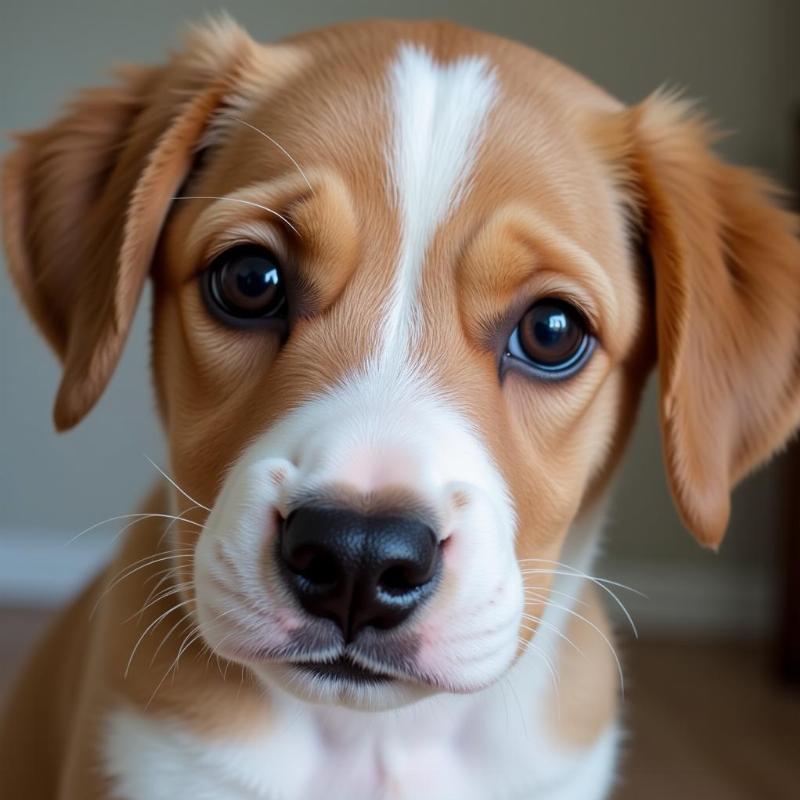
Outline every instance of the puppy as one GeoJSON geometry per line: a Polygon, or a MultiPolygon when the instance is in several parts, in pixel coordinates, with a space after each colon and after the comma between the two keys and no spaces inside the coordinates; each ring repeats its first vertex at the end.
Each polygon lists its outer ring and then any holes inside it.
{"type": "Polygon", "coordinates": [[[85,92],[54,125],[21,137],[4,170],[5,235],[10,267],[22,300],[64,366],[54,416],[59,431],[75,426],[94,405],[115,368],[144,282],[154,287],[152,354],[155,388],[169,448],[169,478],[152,495],[114,561],[61,617],[26,668],[3,719],[0,741],[3,798],[287,800],[453,799],[591,800],[608,796],[616,768],[618,672],[601,603],[614,588],[588,577],[605,503],[648,373],[657,363],[665,460],[675,501],[687,528],[707,547],[718,548],[727,524],[731,486],[783,443],[800,421],[800,255],[796,219],[773,202],[773,187],[752,173],[723,163],[708,149],[714,134],[686,103],[659,92],[631,109],[552,59],[512,42],[445,23],[359,22],[262,47],[229,20],[200,27],[165,66],[124,71],[116,87],[85,92]]]}

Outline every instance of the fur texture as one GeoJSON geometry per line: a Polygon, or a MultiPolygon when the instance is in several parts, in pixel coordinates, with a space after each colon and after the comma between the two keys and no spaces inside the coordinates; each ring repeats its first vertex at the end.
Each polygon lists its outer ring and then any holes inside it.
{"type": "Polygon", "coordinates": [[[655,363],[659,372],[665,458],[676,503],[686,525],[704,545],[718,547],[727,523],[730,488],[790,436],[800,420],[800,255],[796,218],[776,205],[774,188],[749,171],[724,164],[711,152],[709,127],[681,100],[659,93],[630,109],[552,59],[508,41],[444,23],[364,22],[317,31],[274,45],[258,45],[229,19],[196,29],[164,67],[124,70],[116,87],[86,92],[51,127],[24,135],[4,166],[3,190],[6,248],[19,295],[64,365],[54,416],[59,430],[77,424],[96,402],[114,369],[145,280],[154,283],[152,370],[170,455],[170,483],[155,492],[115,560],[54,627],[25,671],[0,724],[1,795],[70,800],[181,798],[469,798],[579,800],[607,797],[615,775],[617,664],[599,597],[614,592],[589,576],[608,488],[630,432],[643,383],[655,363]],[[327,492],[362,509],[402,503],[429,512],[443,553],[442,579],[432,600],[394,631],[369,630],[347,645],[329,621],[308,617],[283,584],[275,562],[281,520],[313,492],[327,492]],[[209,313],[200,285],[213,257],[241,242],[262,245],[281,259],[291,311],[286,332],[230,327],[209,313]],[[510,333],[533,302],[554,296],[579,308],[598,343],[584,369],[564,381],[541,382],[505,360],[510,333]],[[395,678],[378,686],[310,678],[293,663],[343,655],[395,678]]]}

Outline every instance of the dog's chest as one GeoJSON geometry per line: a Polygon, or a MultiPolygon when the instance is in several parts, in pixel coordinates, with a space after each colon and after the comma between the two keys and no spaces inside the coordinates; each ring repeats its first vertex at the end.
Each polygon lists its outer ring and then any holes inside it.
{"type": "Polygon", "coordinates": [[[259,730],[240,740],[210,739],[170,723],[122,710],[112,714],[106,748],[106,767],[114,781],[118,797],[127,800],[319,800],[323,796],[329,800],[417,800],[424,797],[439,800],[486,800],[490,798],[527,798],[552,781],[555,766],[562,774],[568,762],[558,757],[534,729],[533,720],[522,720],[513,702],[505,709],[464,709],[459,702],[424,711],[413,708],[377,715],[299,705],[272,715],[259,730]]]}
{"type": "Polygon", "coordinates": [[[262,721],[240,738],[206,736],[165,719],[120,709],[111,714],[105,748],[105,767],[121,800],[321,800],[541,800],[598,800],[606,796],[613,778],[618,730],[613,722],[591,747],[574,750],[554,742],[551,718],[545,713],[550,689],[546,674],[532,669],[537,660],[530,653],[510,672],[508,679],[476,695],[440,695],[395,711],[360,712],[329,706],[311,705],[276,692],[262,721]]]}
{"type": "Polygon", "coordinates": [[[427,718],[415,726],[386,718],[379,727],[336,711],[315,710],[308,713],[266,722],[263,730],[238,741],[205,738],[175,725],[127,712],[117,712],[112,716],[106,754],[107,767],[115,780],[119,796],[128,800],[169,800],[213,798],[217,800],[318,800],[322,795],[333,800],[360,798],[402,800],[424,797],[469,800],[487,797],[476,743],[468,730],[458,736],[446,720],[433,727],[427,718]]]}

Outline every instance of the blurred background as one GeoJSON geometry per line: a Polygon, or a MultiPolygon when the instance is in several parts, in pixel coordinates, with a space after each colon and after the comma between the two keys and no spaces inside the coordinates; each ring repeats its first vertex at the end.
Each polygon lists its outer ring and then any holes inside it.
{"type": "MultiPolygon", "coordinates": [[[[634,644],[622,630],[622,648],[631,676],[626,712],[633,734],[623,771],[619,798],[782,798],[798,795],[800,772],[791,748],[800,746],[799,697],[780,681],[798,667],[797,616],[798,558],[800,475],[790,452],[737,489],[730,531],[718,556],[700,550],[682,528],[671,505],[662,469],[654,396],[651,385],[610,515],[604,555],[596,573],[629,584],[648,596],[628,595],[625,599],[640,629],[641,641],[634,644]]],[[[494,0],[325,0],[196,2],[192,0],[113,2],[106,0],[0,0],[0,127],[5,131],[43,125],[78,87],[106,82],[113,63],[158,61],[177,42],[183,25],[224,7],[259,40],[271,40],[311,27],[366,16],[443,17],[521,40],[576,68],[626,102],[636,102],[662,84],[684,89],[732,134],[718,148],[732,161],[758,167],[783,184],[796,189],[800,100],[800,2],[796,0],[601,0],[494,0]]],[[[156,474],[144,455],[165,463],[148,371],[148,297],[141,307],[129,346],[110,388],[95,411],[77,430],[61,438],[52,433],[51,406],[58,379],[58,366],[25,317],[3,269],[0,288],[0,694],[25,647],[54,608],[65,601],[106,556],[122,523],[107,523],[65,547],[66,540],[100,520],[131,512],[156,474]]]]}

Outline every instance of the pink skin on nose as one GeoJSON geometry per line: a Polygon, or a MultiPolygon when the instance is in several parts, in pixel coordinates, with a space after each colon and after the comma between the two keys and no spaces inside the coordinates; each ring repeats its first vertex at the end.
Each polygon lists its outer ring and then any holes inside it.
{"type": "Polygon", "coordinates": [[[336,475],[336,480],[346,484],[363,493],[375,492],[388,487],[403,487],[411,489],[419,482],[421,470],[418,462],[405,448],[382,445],[378,448],[372,447],[355,448],[343,469],[336,475]]]}

